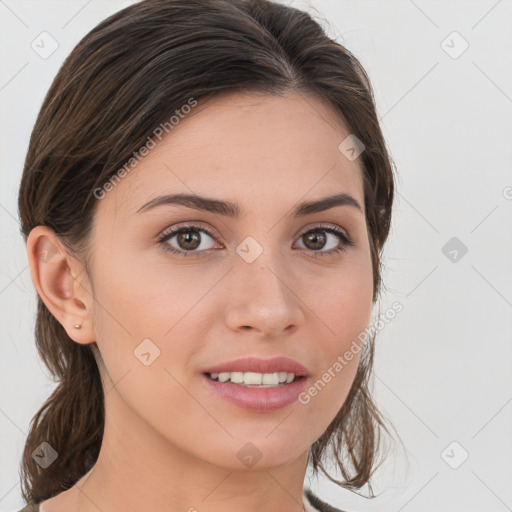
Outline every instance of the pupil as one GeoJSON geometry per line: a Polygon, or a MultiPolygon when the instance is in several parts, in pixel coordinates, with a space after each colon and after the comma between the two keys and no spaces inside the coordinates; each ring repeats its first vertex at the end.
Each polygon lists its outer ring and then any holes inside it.
{"type": "Polygon", "coordinates": [[[193,249],[197,248],[200,244],[200,238],[197,232],[191,231],[185,231],[180,233],[178,237],[180,246],[185,249],[193,249]],[[192,244],[191,246],[188,244],[192,244]]]}
{"type": "Polygon", "coordinates": [[[325,238],[326,238],[324,234],[319,235],[317,234],[310,234],[305,236],[308,237],[313,240],[313,244],[315,249],[320,249],[324,246],[326,241],[325,238]],[[318,240],[320,240],[320,243],[318,243],[318,240]]]}

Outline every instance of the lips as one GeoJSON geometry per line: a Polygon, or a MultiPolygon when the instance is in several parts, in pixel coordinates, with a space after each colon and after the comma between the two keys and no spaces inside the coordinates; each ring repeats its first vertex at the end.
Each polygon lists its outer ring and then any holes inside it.
{"type": "Polygon", "coordinates": [[[292,373],[299,377],[308,375],[308,369],[303,365],[297,361],[286,357],[277,357],[269,359],[262,359],[251,357],[246,357],[219,364],[215,366],[205,369],[203,373],[207,374],[229,372],[243,372],[268,373],[283,372],[292,373]]]}
{"type": "Polygon", "coordinates": [[[286,383],[273,387],[266,387],[262,388],[254,387],[245,387],[229,382],[222,383],[212,379],[206,375],[202,375],[202,380],[206,387],[213,393],[212,396],[219,397],[228,403],[240,409],[253,412],[262,413],[267,413],[275,411],[294,404],[298,399],[299,395],[305,391],[309,381],[309,377],[301,377],[290,383],[286,383]]]}

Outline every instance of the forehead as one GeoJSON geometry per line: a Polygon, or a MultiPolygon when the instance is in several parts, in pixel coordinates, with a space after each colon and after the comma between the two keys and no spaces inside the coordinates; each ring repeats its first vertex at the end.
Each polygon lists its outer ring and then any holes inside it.
{"type": "Polygon", "coordinates": [[[158,195],[170,193],[187,193],[232,200],[247,205],[247,210],[258,207],[258,202],[268,206],[278,204],[292,206],[299,201],[344,192],[351,194],[363,202],[362,178],[358,159],[351,161],[340,152],[339,145],[350,133],[339,115],[329,105],[317,98],[303,93],[289,93],[286,97],[260,94],[224,93],[207,101],[201,101],[179,120],[162,140],[155,139],[156,145],[106,195],[100,206],[103,210],[115,204],[116,215],[132,215],[145,203],[158,195]]]}

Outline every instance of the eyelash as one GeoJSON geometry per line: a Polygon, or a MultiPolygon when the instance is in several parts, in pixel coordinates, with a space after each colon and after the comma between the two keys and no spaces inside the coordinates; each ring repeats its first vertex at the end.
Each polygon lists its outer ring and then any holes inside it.
{"type": "MultiPolygon", "coordinates": [[[[192,231],[197,231],[205,233],[212,238],[216,238],[207,230],[195,225],[189,224],[176,227],[161,234],[158,239],[158,243],[162,245],[164,250],[174,254],[186,257],[191,256],[200,256],[204,251],[180,251],[166,243],[169,240],[175,235],[181,232],[192,231]]],[[[309,250],[312,252],[321,256],[333,256],[336,254],[347,251],[348,247],[354,246],[354,242],[346,235],[344,231],[336,227],[319,225],[302,233],[299,237],[300,238],[312,232],[319,231],[327,232],[335,235],[341,240],[342,244],[336,248],[328,251],[320,251],[309,250]]]]}

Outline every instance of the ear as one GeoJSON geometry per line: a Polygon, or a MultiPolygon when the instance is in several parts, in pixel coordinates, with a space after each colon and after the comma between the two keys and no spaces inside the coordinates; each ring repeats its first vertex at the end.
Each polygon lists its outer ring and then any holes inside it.
{"type": "Polygon", "coordinates": [[[26,247],[31,277],[33,283],[40,297],[48,309],[64,328],[71,339],[82,344],[87,344],[95,341],[94,331],[91,319],[91,309],[93,297],[90,291],[91,287],[83,264],[70,254],[52,229],[46,226],[36,226],[30,233],[27,239],[26,247]],[[77,324],[81,325],[80,329],[74,328],[77,324]]]}

